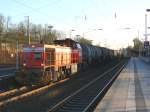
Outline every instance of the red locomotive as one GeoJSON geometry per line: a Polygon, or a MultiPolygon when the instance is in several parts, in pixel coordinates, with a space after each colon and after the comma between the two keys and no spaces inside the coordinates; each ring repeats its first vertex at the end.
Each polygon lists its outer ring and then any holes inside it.
{"type": "Polygon", "coordinates": [[[53,45],[37,44],[27,45],[23,47],[23,64],[22,68],[18,71],[16,73],[16,80],[20,82],[22,84],[35,84],[35,85],[48,83],[48,82],[52,81],[56,81],[65,77],[69,76],[69,75],[77,72],[77,64],[80,63],[81,54],[79,49],[73,47],[73,41],[70,40],[66,41],[58,40],[54,43],[58,45],[53,45]]]}

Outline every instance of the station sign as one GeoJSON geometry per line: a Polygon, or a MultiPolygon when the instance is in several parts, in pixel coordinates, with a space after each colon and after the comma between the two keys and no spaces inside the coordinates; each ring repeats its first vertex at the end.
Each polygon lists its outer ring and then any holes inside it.
{"type": "Polygon", "coordinates": [[[145,36],[149,36],[150,34],[146,33],[148,34],[142,34],[145,36]]]}
{"type": "Polygon", "coordinates": [[[148,48],[149,44],[149,41],[144,41],[144,48],[148,48]]]}

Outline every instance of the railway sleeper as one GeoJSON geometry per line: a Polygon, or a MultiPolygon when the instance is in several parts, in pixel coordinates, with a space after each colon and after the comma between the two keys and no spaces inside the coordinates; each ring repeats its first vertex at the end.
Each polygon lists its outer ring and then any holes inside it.
{"type": "Polygon", "coordinates": [[[85,99],[81,98],[79,99],[74,99],[70,101],[73,102],[84,102],[82,103],[87,102],[93,98],[83,98],[85,99]]]}
{"type": "Polygon", "coordinates": [[[72,105],[87,105],[88,103],[86,100],[85,102],[75,101],[75,102],[73,101],[70,102],[65,105],[69,104],[72,105]]]}
{"type": "Polygon", "coordinates": [[[87,106],[86,105],[88,104],[83,104],[82,105],[77,103],[72,105],[72,104],[69,103],[65,105],[68,107],[75,107],[80,108],[81,107],[82,109],[83,105],[87,106]]]}
{"type": "Polygon", "coordinates": [[[62,111],[60,110],[67,112],[65,111],[71,112],[75,112],[79,111],[82,112],[80,111],[84,110],[84,106],[79,108],[75,107],[68,107],[64,106],[66,107],[62,107],[57,111],[60,112],[62,111]]]}

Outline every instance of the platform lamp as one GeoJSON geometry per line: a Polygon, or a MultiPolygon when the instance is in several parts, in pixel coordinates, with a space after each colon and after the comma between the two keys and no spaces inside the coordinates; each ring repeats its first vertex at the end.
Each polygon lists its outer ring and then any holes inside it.
{"type": "MultiPolygon", "coordinates": [[[[148,39],[149,34],[147,32],[148,27],[147,26],[147,14],[145,14],[145,35],[144,33],[145,39],[145,43],[148,43],[148,47],[147,45],[148,50],[147,55],[149,55],[149,43],[147,37],[148,39]]],[[[146,9],[146,12],[150,12],[150,9],[146,9]]]]}

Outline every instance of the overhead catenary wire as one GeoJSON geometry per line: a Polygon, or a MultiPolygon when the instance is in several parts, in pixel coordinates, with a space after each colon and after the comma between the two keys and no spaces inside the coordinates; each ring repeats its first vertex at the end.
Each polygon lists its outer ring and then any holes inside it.
{"type": "MultiPolygon", "coordinates": [[[[13,2],[24,7],[29,9],[30,11],[30,13],[35,12],[37,14],[42,16],[42,18],[44,18],[48,20],[51,20],[49,19],[54,17],[51,17],[51,16],[47,14],[42,11],[39,10],[47,7],[47,6],[51,6],[58,3],[58,2],[61,3],[59,2],[63,0],[55,0],[53,3],[49,4],[36,8],[31,7],[31,6],[19,1],[20,0],[12,0],[14,1],[10,1],[13,2]]],[[[15,17],[18,16],[22,15],[20,16],[24,15],[22,14],[29,16],[29,11],[28,11],[21,13],[17,15],[15,15],[15,17]]],[[[66,23],[65,21],[65,25],[70,25],[70,23],[66,23]]],[[[59,19],[60,19],[60,18],[59,17],[59,19]]],[[[61,19],[61,21],[62,21],[62,20],[61,19]]]]}
{"type": "Polygon", "coordinates": [[[47,19],[48,17],[48,16],[44,14],[44,13],[39,11],[39,10],[32,8],[32,7],[21,2],[16,0],[11,1],[14,2],[27,8],[28,8],[37,13],[40,15],[45,16],[47,19]]]}
{"type": "Polygon", "coordinates": [[[27,11],[17,15],[16,16],[28,13],[33,11],[34,12],[40,15],[45,17],[45,18],[49,19],[49,16],[43,12],[39,10],[41,9],[47,7],[45,6],[50,6],[54,4],[55,2],[55,4],[59,2],[60,1],[62,0],[58,0],[54,2],[50,5],[42,6],[38,8],[34,8],[24,3],[17,0],[12,0],[14,1],[11,0],[11,2],[14,2],[26,8],[29,8],[30,10],[31,11],[27,11]]]}

